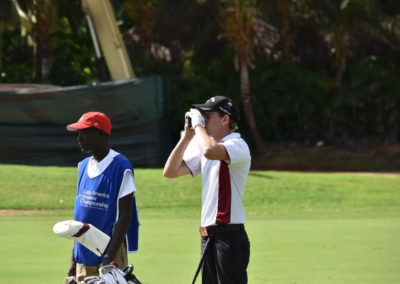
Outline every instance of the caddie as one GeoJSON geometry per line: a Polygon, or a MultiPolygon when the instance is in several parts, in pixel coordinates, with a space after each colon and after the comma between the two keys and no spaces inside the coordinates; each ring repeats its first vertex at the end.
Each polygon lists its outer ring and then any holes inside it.
{"type": "Polygon", "coordinates": [[[138,230],[139,222],[137,212],[135,197],[136,188],[134,182],[134,174],[133,167],[129,160],[123,155],[110,148],[109,143],[112,127],[111,121],[103,112],[86,112],[77,122],[67,125],[67,130],[77,132],[77,139],[81,152],[90,156],[82,160],[78,165],[78,172],[76,197],[74,207],[74,220],[91,224],[106,234],[111,238],[105,254],[100,257],[78,242],[74,243],[71,265],[68,271],[68,278],[79,283],[89,276],[97,276],[99,267],[111,263],[123,270],[128,264],[127,251],[136,251],[138,247],[138,230]]]}
{"type": "Polygon", "coordinates": [[[189,174],[195,176],[202,173],[202,206],[200,231],[204,264],[202,268],[202,284],[220,284],[247,283],[247,267],[249,262],[250,244],[245,228],[246,216],[242,200],[250,168],[251,160],[249,148],[246,142],[241,138],[240,134],[236,132],[239,113],[237,106],[230,98],[222,96],[216,96],[209,99],[203,104],[194,104],[190,110],[185,116],[185,130],[179,141],[171,153],[164,167],[164,176],[173,178],[189,174]]]}

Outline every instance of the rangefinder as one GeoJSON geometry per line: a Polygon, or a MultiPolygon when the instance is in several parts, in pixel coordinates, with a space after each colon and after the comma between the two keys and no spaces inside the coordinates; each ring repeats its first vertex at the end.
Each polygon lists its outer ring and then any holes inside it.
{"type": "Polygon", "coordinates": [[[192,128],[192,123],[191,118],[187,113],[185,116],[185,124],[190,128],[192,128]]]}

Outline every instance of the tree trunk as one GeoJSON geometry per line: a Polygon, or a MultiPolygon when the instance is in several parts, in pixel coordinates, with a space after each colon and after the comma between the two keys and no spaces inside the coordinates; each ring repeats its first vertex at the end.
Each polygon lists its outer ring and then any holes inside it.
{"type": "Polygon", "coordinates": [[[50,78],[50,43],[49,26],[49,22],[48,13],[50,8],[49,5],[50,5],[46,0],[42,0],[37,2],[36,6],[37,16],[37,64],[36,75],[40,81],[48,83],[50,78]]]}
{"type": "Polygon", "coordinates": [[[339,89],[341,88],[343,79],[343,75],[346,70],[347,66],[347,60],[345,56],[341,56],[343,57],[338,58],[337,63],[338,67],[337,67],[335,79],[335,83],[334,83],[336,88],[339,89]]]}
{"type": "Polygon", "coordinates": [[[349,41],[350,41],[348,33],[344,32],[342,27],[336,35],[337,38],[336,43],[336,66],[336,72],[334,84],[337,89],[340,89],[342,85],[344,72],[346,71],[347,67],[347,58],[350,52],[350,45],[349,41]]]}
{"type": "Polygon", "coordinates": [[[246,60],[241,60],[240,65],[241,89],[244,114],[245,119],[249,127],[250,131],[255,143],[255,151],[258,153],[265,153],[267,148],[265,142],[259,132],[258,129],[254,114],[253,107],[251,100],[250,91],[250,87],[248,67],[246,60]]]}
{"type": "Polygon", "coordinates": [[[282,38],[283,44],[282,57],[284,61],[289,61],[290,59],[290,53],[292,42],[291,44],[290,23],[290,5],[287,0],[282,1],[282,0],[280,2],[281,6],[280,6],[282,18],[282,38]]]}
{"type": "MultiPolygon", "coordinates": [[[[4,30],[1,23],[0,24],[0,74],[3,69],[3,59],[2,61],[3,57],[3,38],[4,30]]],[[[1,83],[1,78],[0,81],[1,83]]],[[[1,73],[0,75],[1,77],[1,73]]]]}

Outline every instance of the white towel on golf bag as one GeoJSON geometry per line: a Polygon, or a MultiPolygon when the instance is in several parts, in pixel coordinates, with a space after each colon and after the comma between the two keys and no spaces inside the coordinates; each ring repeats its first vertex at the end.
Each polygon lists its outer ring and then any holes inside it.
{"type": "Polygon", "coordinates": [[[84,283],[89,284],[128,284],[128,283],[125,278],[124,279],[125,274],[123,271],[112,265],[105,265],[107,266],[103,266],[99,269],[100,275],[101,276],[93,276],[85,278],[84,283]]]}

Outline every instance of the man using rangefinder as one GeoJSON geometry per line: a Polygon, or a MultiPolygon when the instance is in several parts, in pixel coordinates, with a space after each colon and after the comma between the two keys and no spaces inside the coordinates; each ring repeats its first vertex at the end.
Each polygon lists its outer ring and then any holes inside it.
{"type": "Polygon", "coordinates": [[[164,176],[173,178],[188,174],[195,175],[202,174],[202,206],[200,230],[204,263],[202,270],[202,282],[209,284],[216,283],[220,284],[247,283],[247,269],[250,253],[250,243],[244,227],[246,220],[245,212],[242,201],[251,162],[250,152],[248,146],[238,133],[233,132],[237,129],[238,110],[234,102],[229,98],[222,96],[216,96],[209,99],[203,104],[194,104],[190,110],[185,115],[185,129],[181,138],[171,153],[164,167],[164,176]]]}

